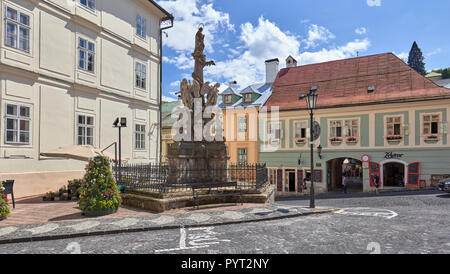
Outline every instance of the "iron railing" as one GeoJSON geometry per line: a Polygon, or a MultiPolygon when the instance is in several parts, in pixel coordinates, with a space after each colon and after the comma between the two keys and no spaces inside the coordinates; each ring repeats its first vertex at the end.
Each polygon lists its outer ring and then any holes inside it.
{"type": "Polygon", "coordinates": [[[257,190],[268,181],[266,164],[240,165],[236,165],[232,164],[225,168],[195,169],[182,169],[170,170],[167,165],[159,164],[127,164],[121,166],[121,174],[122,180],[118,183],[131,190],[141,190],[155,192],[160,192],[164,193],[168,192],[191,191],[191,186],[197,183],[195,179],[185,180],[186,177],[193,178],[204,178],[205,173],[210,180],[200,182],[203,184],[208,184],[232,182],[236,182],[241,189],[246,190],[257,190]],[[170,172],[171,177],[180,178],[176,183],[168,181],[170,172]]]}

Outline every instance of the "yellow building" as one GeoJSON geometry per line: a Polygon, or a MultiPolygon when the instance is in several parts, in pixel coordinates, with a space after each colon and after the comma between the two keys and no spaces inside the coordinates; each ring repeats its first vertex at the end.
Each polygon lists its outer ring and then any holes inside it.
{"type": "Polygon", "coordinates": [[[254,164],[258,163],[258,113],[260,109],[265,103],[272,93],[272,85],[278,72],[279,59],[273,59],[265,61],[266,67],[266,81],[263,83],[259,83],[248,86],[241,90],[237,89],[237,82],[231,82],[228,88],[220,93],[219,106],[222,110],[223,114],[223,127],[225,140],[228,147],[228,151],[230,159],[230,163],[235,164],[254,164]]]}

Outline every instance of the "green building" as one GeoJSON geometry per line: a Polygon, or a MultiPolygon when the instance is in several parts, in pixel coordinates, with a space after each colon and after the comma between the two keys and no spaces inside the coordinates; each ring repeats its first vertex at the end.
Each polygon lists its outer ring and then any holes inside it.
{"type": "Polygon", "coordinates": [[[280,70],[274,83],[272,95],[264,105],[271,111],[267,117],[260,118],[260,127],[264,127],[262,135],[259,139],[259,162],[268,164],[270,181],[277,186],[278,194],[289,193],[308,194],[310,183],[304,179],[309,178],[310,172],[309,113],[304,99],[300,98],[302,94],[307,94],[313,86],[317,86],[318,102],[314,117],[321,127],[320,138],[314,142],[315,148],[314,154],[315,160],[314,176],[316,192],[341,191],[343,174],[350,178],[350,191],[366,192],[375,190],[375,174],[379,176],[380,188],[416,188],[436,185],[439,180],[450,176],[450,141],[447,128],[450,117],[450,89],[439,86],[416,72],[393,54],[381,54],[302,66],[291,67],[280,70]],[[274,112],[274,107],[279,107],[279,113],[274,112]]]}

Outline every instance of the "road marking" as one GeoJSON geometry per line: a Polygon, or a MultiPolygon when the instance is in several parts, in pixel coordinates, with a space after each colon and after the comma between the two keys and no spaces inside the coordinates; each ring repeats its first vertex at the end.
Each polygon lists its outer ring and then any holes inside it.
{"type": "Polygon", "coordinates": [[[340,210],[334,213],[337,214],[355,216],[356,216],[379,217],[388,219],[392,219],[398,216],[399,215],[395,212],[391,210],[386,209],[382,209],[363,207],[358,207],[356,208],[345,208],[340,210]]]}
{"type": "Polygon", "coordinates": [[[179,247],[167,249],[157,250],[154,251],[158,253],[166,252],[187,250],[204,248],[208,248],[212,245],[216,245],[225,242],[231,242],[230,240],[224,239],[220,239],[216,237],[219,233],[213,231],[215,227],[199,228],[192,228],[187,231],[183,226],[180,230],[180,236],[179,247]]]}
{"type": "Polygon", "coordinates": [[[55,224],[47,224],[45,225],[39,226],[31,229],[27,229],[26,231],[30,231],[33,235],[38,234],[40,234],[50,232],[59,228],[59,225],[55,224]]]}
{"type": "Polygon", "coordinates": [[[77,231],[81,231],[90,229],[100,225],[100,222],[96,221],[88,221],[80,223],[67,227],[70,227],[77,231]]]}
{"type": "Polygon", "coordinates": [[[1,229],[0,230],[0,236],[4,236],[8,234],[12,233],[18,230],[18,228],[14,227],[6,227],[1,229]]]}

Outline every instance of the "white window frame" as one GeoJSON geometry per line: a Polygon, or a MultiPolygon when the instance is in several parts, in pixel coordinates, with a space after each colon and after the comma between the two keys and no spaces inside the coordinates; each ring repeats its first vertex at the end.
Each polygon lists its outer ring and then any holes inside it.
{"type": "Polygon", "coordinates": [[[137,150],[141,151],[146,150],[146,135],[147,125],[142,123],[135,123],[134,128],[134,149],[137,150]],[[137,127],[141,127],[138,131],[137,127]],[[142,130],[143,128],[143,132],[142,130]]]}
{"type": "Polygon", "coordinates": [[[247,116],[242,116],[238,117],[238,132],[241,133],[246,133],[248,129],[248,121],[247,116]],[[245,121],[245,123],[242,122],[245,121]]]}
{"type": "Polygon", "coordinates": [[[5,117],[4,136],[5,144],[24,145],[31,145],[32,129],[32,107],[28,105],[16,103],[12,103],[6,102],[5,105],[5,117]],[[15,133],[16,141],[8,141],[7,136],[8,131],[11,131],[7,127],[7,123],[8,119],[16,120],[16,129],[11,130],[15,133]],[[22,132],[28,132],[28,142],[20,142],[20,136],[22,132]],[[7,111],[8,105],[16,107],[16,115],[8,114],[7,111]],[[28,131],[22,130],[20,129],[20,125],[21,121],[28,121],[28,131]],[[29,117],[23,116],[20,115],[20,108],[28,108],[29,113],[29,117]]]}
{"type": "Polygon", "coordinates": [[[306,121],[297,121],[295,122],[294,123],[294,138],[295,140],[300,139],[304,139],[308,138],[307,133],[308,126],[308,122],[306,121]],[[298,128],[300,131],[300,136],[297,135],[298,131],[297,133],[298,128]],[[302,136],[303,134],[303,128],[304,130],[304,137],[302,136]],[[299,127],[297,126],[300,125],[299,127]]]}
{"type": "Polygon", "coordinates": [[[136,35],[140,37],[141,38],[146,39],[147,37],[147,19],[137,14],[136,17],[136,35]]]}
{"type": "Polygon", "coordinates": [[[77,113],[76,116],[76,144],[78,145],[90,145],[94,146],[95,142],[95,117],[96,116],[83,113],[77,113]],[[80,124],[79,119],[80,116],[84,116],[85,120],[85,124],[80,124]],[[93,129],[92,130],[92,136],[88,136],[87,133],[87,129],[89,128],[93,129]],[[92,118],[92,125],[87,124],[87,117],[92,118]],[[80,135],[79,132],[80,127],[84,128],[84,135],[80,135]],[[91,137],[92,141],[92,143],[88,143],[88,137],[91,137]],[[80,137],[84,140],[81,144],[79,143],[79,139],[80,137]]]}
{"type": "Polygon", "coordinates": [[[338,120],[330,120],[329,129],[329,138],[346,138],[350,137],[359,138],[360,136],[360,123],[359,119],[342,119],[338,120]],[[338,137],[338,128],[340,128],[340,134],[338,137]],[[353,125],[353,121],[354,122],[358,123],[355,125],[353,125]],[[348,125],[349,121],[352,124],[348,125]],[[354,127],[356,127],[356,133],[354,127]]]}
{"type": "Polygon", "coordinates": [[[386,131],[386,135],[389,136],[401,136],[403,137],[402,129],[403,125],[403,117],[401,116],[387,116],[386,119],[386,127],[385,125],[386,131]],[[399,134],[395,134],[395,128],[397,124],[399,127],[399,134]],[[390,132],[389,126],[392,125],[392,132],[390,132]],[[397,122],[396,119],[400,119],[400,122],[397,122]],[[389,122],[389,119],[392,119],[392,122],[389,122]]]}
{"type": "Polygon", "coordinates": [[[91,40],[82,37],[78,37],[77,41],[78,45],[77,47],[78,61],[78,65],[77,65],[79,69],[87,72],[95,74],[96,56],[95,52],[96,44],[91,40]],[[89,62],[88,58],[89,54],[91,54],[93,59],[92,62],[92,70],[89,70],[89,62]],[[84,56],[84,61],[83,66],[80,65],[81,57],[81,52],[83,52],[84,56]],[[85,41],[85,45],[83,48],[81,45],[81,41],[85,41]],[[93,46],[93,50],[89,49],[91,44],[93,46]]]}
{"type": "Polygon", "coordinates": [[[90,10],[95,11],[96,9],[96,0],[84,0],[87,3],[83,4],[82,2],[83,0],[78,0],[78,3],[82,6],[89,9],[90,10]]]}
{"type": "Polygon", "coordinates": [[[4,42],[5,46],[10,47],[30,54],[31,48],[31,34],[32,30],[31,25],[31,15],[24,13],[17,9],[7,5],[5,5],[5,38],[4,42]],[[11,24],[15,26],[15,32],[14,36],[15,40],[14,46],[8,43],[8,24],[11,24]],[[14,19],[8,17],[8,9],[12,10],[16,12],[16,18],[14,19]],[[28,35],[27,39],[21,39],[21,32],[20,30],[24,30],[28,31],[28,35]],[[26,40],[28,48],[26,49],[20,47],[20,40],[26,40]],[[26,17],[28,21],[28,25],[21,22],[22,15],[26,17]]]}
{"type": "Polygon", "coordinates": [[[137,61],[135,63],[135,87],[143,90],[147,90],[147,74],[148,76],[147,69],[147,64],[137,61]]]}
{"type": "Polygon", "coordinates": [[[224,95],[224,103],[227,104],[232,104],[232,95],[227,94],[229,95],[224,95]]]}
{"type": "Polygon", "coordinates": [[[252,93],[245,93],[244,96],[244,103],[251,103],[252,101],[252,95],[253,97],[252,93]],[[249,99],[248,97],[249,95],[249,99]]]}
{"type": "Polygon", "coordinates": [[[344,137],[346,138],[351,137],[358,138],[360,134],[360,124],[358,119],[347,119],[343,121],[344,129],[344,137]],[[352,123],[356,122],[356,125],[352,123]],[[349,123],[351,124],[348,124],[349,123]]]}
{"type": "Polygon", "coordinates": [[[330,136],[328,137],[333,138],[342,138],[344,137],[343,121],[341,120],[332,120],[331,119],[329,128],[330,136]],[[340,128],[340,136],[338,136],[337,128],[340,128]],[[338,124],[339,122],[340,124],[340,125],[338,124]]]}
{"type": "Polygon", "coordinates": [[[431,135],[435,135],[439,136],[441,133],[442,116],[441,113],[426,113],[422,114],[422,119],[421,123],[422,131],[421,131],[424,137],[426,138],[431,135]],[[432,125],[433,123],[437,123],[436,128],[437,126],[437,133],[432,133],[432,125]],[[430,127],[429,128],[430,132],[429,133],[425,133],[425,124],[429,124],[430,127]],[[433,116],[438,116],[438,120],[437,122],[433,122],[433,116]],[[430,121],[425,122],[425,117],[428,117],[426,116],[430,117],[430,121]]]}
{"type": "Polygon", "coordinates": [[[279,122],[269,122],[268,131],[269,137],[269,141],[270,143],[274,142],[278,142],[279,143],[282,138],[281,123],[279,122]],[[278,133],[278,138],[277,135],[277,131],[278,133]],[[274,128],[276,129],[273,129],[274,128]]]}

